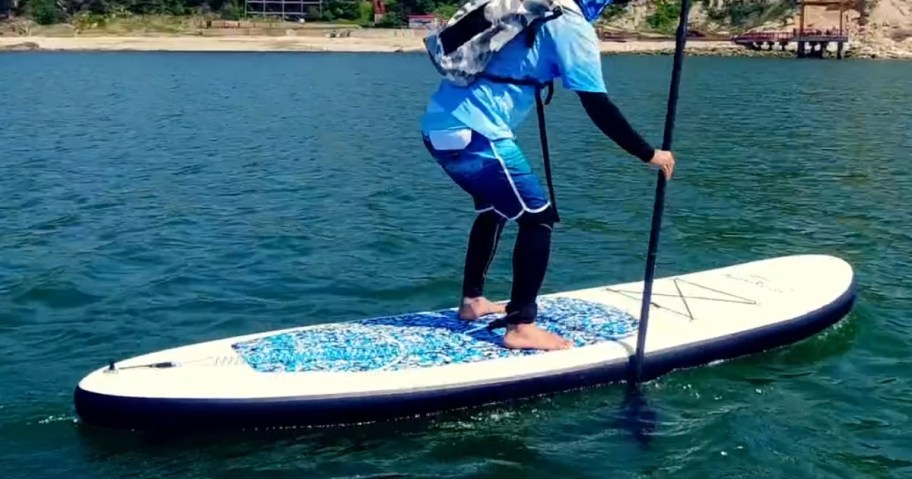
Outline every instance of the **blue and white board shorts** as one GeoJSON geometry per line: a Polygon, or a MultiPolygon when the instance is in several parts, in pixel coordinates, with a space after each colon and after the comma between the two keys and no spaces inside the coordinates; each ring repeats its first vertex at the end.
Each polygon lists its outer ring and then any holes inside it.
{"type": "Polygon", "coordinates": [[[424,144],[430,153],[452,180],[473,198],[476,212],[493,211],[510,220],[517,220],[523,212],[536,213],[543,211],[550,206],[550,202],[538,179],[518,145],[511,139],[491,140],[474,131],[465,130],[464,144],[452,140],[454,134],[450,131],[449,138],[435,138],[433,143],[428,135],[424,134],[424,144]]]}

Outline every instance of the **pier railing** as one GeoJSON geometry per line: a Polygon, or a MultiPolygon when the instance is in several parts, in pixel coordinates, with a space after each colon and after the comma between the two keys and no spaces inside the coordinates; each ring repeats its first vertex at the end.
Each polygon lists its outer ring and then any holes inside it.
{"type": "Polygon", "coordinates": [[[848,42],[848,35],[842,32],[826,30],[809,30],[802,32],[784,32],[780,31],[766,32],[749,32],[731,37],[731,42],[743,45],[757,43],[767,43],[765,42],[785,44],[799,41],[810,42],[848,42]]]}
{"type": "Polygon", "coordinates": [[[836,58],[844,58],[844,48],[849,39],[847,34],[841,30],[802,30],[796,29],[790,32],[774,31],[759,32],[761,31],[749,32],[731,37],[730,40],[734,43],[749,49],[758,51],[766,49],[771,51],[777,46],[783,53],[791,43],[797,43],[796,51],[797,58],[822,58],[828,50],[828,45],[836,44],[836,58]]]}

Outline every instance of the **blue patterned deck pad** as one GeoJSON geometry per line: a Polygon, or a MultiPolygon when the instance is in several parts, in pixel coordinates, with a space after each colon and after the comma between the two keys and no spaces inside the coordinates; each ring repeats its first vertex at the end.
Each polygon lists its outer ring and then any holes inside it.
{"type": "MultiPolygon", "coordinates": [[[[459,319],[455,309],[372,318],[353,322],[333,323],[272,335],[234,344],[233,349],[257,372],[359,372],[375,370],[393,370],[438,366],[453,363],[467,363],[514,356],[546,353],[538,350],[512,350],[504,347],[502,341],[503,330],[468,332],[489,322],[494,316],[471,322],[459,319]]],[[[635,334],[638,321],[630,315],[612,307],[579,299],[559,298],[539,298],[539,326],[570,339],[579,347],[600,342],[617,340],[635,334]]]]}

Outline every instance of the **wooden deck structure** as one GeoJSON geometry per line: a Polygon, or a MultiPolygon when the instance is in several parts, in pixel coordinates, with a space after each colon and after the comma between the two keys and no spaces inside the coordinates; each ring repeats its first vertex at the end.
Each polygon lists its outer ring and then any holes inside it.
{"type": "Polygon", "coordinates": [[[852,4],[851,0],[800,0],[800,7],[798,36],[796,40],[798,44],[797,52],[798,58],[810,57],[822,57],[830,42],[837,42],[837,58],[842,59],[844,55],[844,45],[849,40],[844,27],[846,10],[852,4]],[[810,6],[814,6],[826,8],[833,7],[839,7],[839,20],[838,31],[830,34],[823,34],[818,30],[811,32],[807,31],[805,22],[806,10],[810,6]],[[810,54],[806,51],[809,45],[811,49],[810,54]]]}
{"type": "MultiPolygon", "coordinates": [[[[282,20],[289,21],[298,21],[308,18],[321,18],[325,8],[329,1],[325,0],[245,0],[245,13],[247,17],[277,17],[282,20]]],[[[373,0],[375,23],[387,12],[381,0],[373,0]]],[[[344,3],[354,2],[358,0],[340,0],[344,3]]]]}
{"type": "Polygon", "coordinates": [[[731,42],[756,50],[768,49],[772,50],[778,45],[784,52],[789,44],[796,43],[796,58],[823,58],[831,42],[837,45],[836,58],[844,58],[844,46],[849,40],[845,27],[846,12],[853,5],[852,0],[799,0],[799,18],[798,27],[789,32],[750,32],[732,37],[731,42]],[[806,11],[807,7],[821,7],[826,8],[839,7],[839,22],[838,27],[823,29],[806,29],[806,11]]]}
{"type": "Polygon", "coordinates": [[[245,0],[245,14],[249,17],[277,17],[281,20],[292,21],[297,21],[306,17],[321,16],[323,15],[324,0],[245,0]]]}

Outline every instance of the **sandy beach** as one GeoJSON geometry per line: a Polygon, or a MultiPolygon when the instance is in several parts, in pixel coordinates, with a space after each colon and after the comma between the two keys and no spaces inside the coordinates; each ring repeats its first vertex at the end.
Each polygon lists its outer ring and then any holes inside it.
{"type": "MultiPolygon", "coordinates": [[[[324,36],[221,36],[216,37],[198,36],[88,36],[54,37],[29,36],[25,37],[0,37],[0,49],[13,50],[84,51],[177,51],[200,52],[204,51],[305,52],[423,52],[423,47],[420,36],[400,37],[358,37],[331,38],[324,36]]],[[[674,42],[665,40],[650,41],[602,42],[602,52],[609,53],[664,54],[674,51],[674,42]]],[[[726,41],[698,41],[688,43],[688,51],[696,53],[738,54],[742,49],[726,41]]]]}
{"type": "MultiPolygon", "coordinates": [[[[157,34],[44,36],[0,36],[0,50],[87,51],[152,51],[219,52],[424,52],[420,34],[406,31],[391,35],[389,30],[363,30],[353,32],[349,37],[331,37],[327,34],[245,35],[179,35],[157,34]]],[[[702,56],[794,56],[793,44],[789,51],[753,51],[726,41],[688,40],[687,55],[702,56]]],[[[631,39],[624,41],[601,41],[601,51],[606,54],[668,55],[674,52],[674,40],[631,39]]],[[[856,43],[850,42],[845,53],[850,57],[899,58],[912,59],[912,37],[902,42],[889,41],[856,43]]]]}

